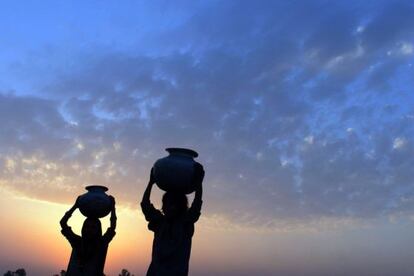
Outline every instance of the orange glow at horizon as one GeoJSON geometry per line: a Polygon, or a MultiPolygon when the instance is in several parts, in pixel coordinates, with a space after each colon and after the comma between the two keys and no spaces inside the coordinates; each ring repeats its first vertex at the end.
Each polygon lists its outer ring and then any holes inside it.
{"type": "MultiPolygon", "coordinates": [[[[62,269],[66,269],[71,250],[70,246],[66,239],[61,235],[59,221],[62,216],[71,206],[19,197],[7,191],[0,189],[0,218],[3,224],[0,242],[3,248],[9,248],[9,250],[0,252],[0,258],[4,259],[17,260],[15,266],[25,267],[28,272],[31,267],[43,266],[52,268],[51,273],[57,273],[62,269]]],[[[121,207],[117,208],[118,223],[115,237],[109,248],[106,263],[105,270],[113,272],[126,268],[132,271],[131,263],[135,269],[145,270],[150,258],[150,252],[152,237],[151,233],[147,230],[145,221],[137,206],[136,211],[121,207]]],[[[68,223],[75,233],[79,234],[84,218],[77,209],[68,223]]],[[[102,218],[102,228],[104,232],[109,225],[109,217],[102,218]]]]}
{"type": "MultiPolygon", "coordinates": [[[[403,234],[407,229],[388,224],[376,224],[375,228],[363,227],[338,228],[315,230],[298,229],[262,231],[258,228],[246,226],[232,226],[221,218],[203,215],[197,224],[193,242],[190,263],[190,275],[288,275],[305,275],[312,270],[315,276],[322,268],[334,272],[343,265],[343,255],[348,258],[347,263],[357,263],[359,271],[363,271],[365,266],[378,267],[378,271],[386,268],[392,256],[398,256],[393,241],[385,238],[396,230],[403,234]],[[384,246],[390,251],[388,255],[379,253],[384,246]]],[[[1,248],[0,253],[1,273],[22,267],[31,275],[37,276],[52,275],[66,268],[71,251],[70,245],[60,232],[59,220],[71,206],[22,197],[5,190],[0,185],[0,215],[1,231],[0,240],[1,248]]],[[[106,276],[118,275],[124,267],[137,276],[144,275],[150,262],[153,234],[147,229],[147,225],[137,203],[136,210],[127,208],[118,203],[117,208],[118,223],[115,237],[109,247],[105,267],[106,276]]],[[[77,210],[69,221],[75,233],[79,234],[84,217],[77,210]]],[[[406,235],[399,235],[403,250],[411,252],[410,242],[405,239],[406,235]]],[[[109,225],[109,217],[102,219],[103,232],[109,225]]]]}
{"type": "MultiPolygon", "coordinates": [[[[23,266],[29,274],[35,269],[46,269],[49,276],[58,272],[62,269],[66,269],[71,251],[71,247],[65,238],[61,235],[59,221],[63,215],[71,206],[23,197],[17,195],[0,187],[0,217],[2,224],[8,227],[2,227],[2,235],[0,235],[0,243],[5,250],[0,250],[0,258],[10,264],[10,269],[15,269],[23,266]]],[[[124,207],[117,202],[117,233],[109,247],[104,271],[108,275],[117,275],[124,267],[136,275],[144,275],[150,262],[152,245],[153,233],[148,231],[146,222],[139,208],[138,202],[135,210],[124,207]]],[[[254,252],[245,250],[252,247],[247,239],[249,234],[232,233],[232,238],[228,238],[229,231],[224,227],[219,227],[213,224],[208,227],[207,219],[202,217],[196,226],[196,231],[193,241],[190,269],[197,269],[226,268],[230,263],[233,267],[241,262],[240,256],[246,261],[239,266],[248,265],[247,261],[254,252]],[[236,247],[238,255],[233,254],[236,247]]],[[[80,232],[84,218],[77,209],[68,223],[76,234],[80,232]]],[[[109,225],[109,216],[102,219],[102,228],[104,232],[109,225]]],[[[269,255],[261,260],[266,261],[273,255],[269,255]]],[[[157,203],[157,191],[154,195],[155,203],[157,203]]]]}

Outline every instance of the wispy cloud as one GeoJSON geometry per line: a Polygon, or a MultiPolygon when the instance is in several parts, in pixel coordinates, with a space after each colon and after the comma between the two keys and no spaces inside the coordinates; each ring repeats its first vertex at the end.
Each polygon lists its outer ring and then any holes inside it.
{"type": "Polygon", "coordinates": [[[189,8],[177,6],[165,11],[162,28],[146,36],[145,47],[130,48],[104,47],[94,51],[88,46],[73,55],[61,47],[53,46],[56,56],[46,62],[37,59],[13,65],[15,76],[29,75],[25,85],[32,87],[32,95],[22,95],[23,91],[2,94],[0,101],[2,185],[19,192],[53,201],[72,199],[85,183],[100,183],[110,186],[124,204],[135,204],[142,190],[153,161],[164,154],[163,148],[174,145],[192,147],[200,152],[200,160],[206,165],[206,213],[223,216],[234,222],[251,224],[280,220],[304,220],[327,218],[370,218],[394,214],[408,215],[412,213],[414,201],[413,170],[413,97],[411,93],[414,31],[414,7],[408,1],[374,6],[359,3],[335,4],[322,1],[310,3],[240,2],[226,2],[195,5],[189,8]],[[57,57],[64,55],[71,56],[70,66],[57,57]],[[174,20],[178,11],[186,15],[174,20]],[[39,67],[46,77],[35,73],[39,67]]]}

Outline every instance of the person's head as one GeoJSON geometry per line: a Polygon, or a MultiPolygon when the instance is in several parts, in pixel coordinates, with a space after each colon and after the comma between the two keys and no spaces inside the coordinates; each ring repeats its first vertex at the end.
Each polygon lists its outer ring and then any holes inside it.
{"type": "Polygon", "coordinates": [[[188,208],[188,200],[186,195],[182,193],[167,192],[163,195],[162,202],[162,210],[165,216],[171,218],[176,217],[186,212],[188,208]]]}
{"type": "Polygon", "coordinates": [[[102,229],[100,220],[97,218],[86,218],[83,224],[82,229],[82,238],[89,239],[94,239],[102,236],[102,229]]]}

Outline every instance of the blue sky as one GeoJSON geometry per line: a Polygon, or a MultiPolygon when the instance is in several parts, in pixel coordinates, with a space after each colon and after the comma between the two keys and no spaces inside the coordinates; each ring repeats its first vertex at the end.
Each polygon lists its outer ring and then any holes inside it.
{"type": "Polygon", "coordinates": [[[183,146],[196,149],[206,169],[206,216],[224,218],[234,225],[272,229],[300,227],[304,224],[313,225],[325,220],[335,223],[342,220],[363,221],[397,219],[412,221],[414,205],[414,139],[413,81],[414,47],[414,5],[409,1],[176,1],[70,2],[58,1],[24,2],[9,1],[2,4],[0,15],[0,74],[0,162],[2,187],[18,194],[54,202],[67,203],[88,183],[99,183],[110,186],[124,206],[133,206],[144,187],[150,167],[156,159],[164,155],[164,147],[183,146]]]}

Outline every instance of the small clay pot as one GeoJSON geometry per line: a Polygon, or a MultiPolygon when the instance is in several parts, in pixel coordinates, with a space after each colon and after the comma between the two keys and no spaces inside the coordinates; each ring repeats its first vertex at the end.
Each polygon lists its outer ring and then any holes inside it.
{"type": "Polygon", "coordinates": [[[79,209],[82,214],[87,217],[94,218],[100,218],[104,217],[110,213],[112,206],[111,199],[105,192],[109,189],[104,186],[95,185],[85,187],[88,192],[80,196],[79,201],[79,209]]]}

